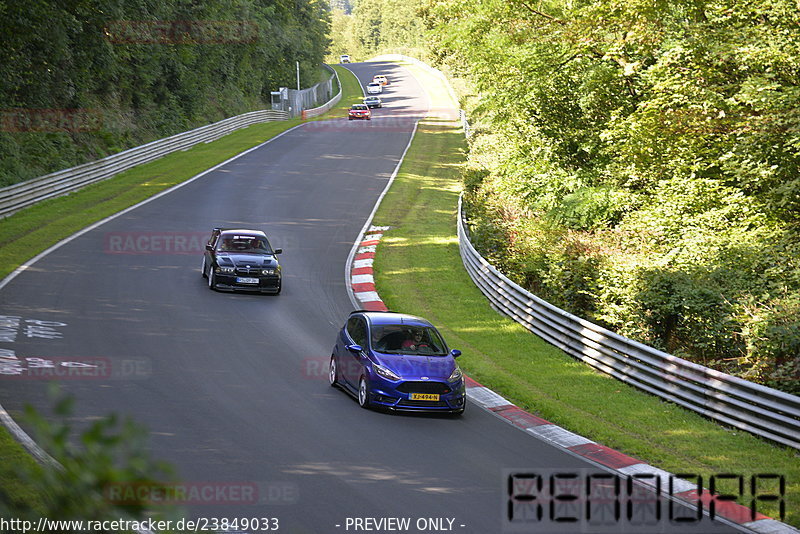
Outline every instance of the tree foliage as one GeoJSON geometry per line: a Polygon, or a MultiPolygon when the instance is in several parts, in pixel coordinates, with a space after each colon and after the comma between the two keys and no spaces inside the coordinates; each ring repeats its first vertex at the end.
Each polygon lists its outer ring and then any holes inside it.
{"type": "Polygon", "coordinates": [[[0,52],[0,110],[3,114],[0,130],[0,185],[5,185],[88,161],[151,140],[240,113],[267,107],[272,89],[294,85],[296,61],[300,61],[304,85],[317,83],[317,70],[328,45],[329,13],[327,4],[321,0],[245,0],[175,1],[127,0],[112,2],[97,0],[34,0],[27,2],[0,0],[0,32],[4,36],[0,52]],[[43,125],[41,116],[59,114],[74,117],[77,110],[88,111],[91,119],[65,125],[48,118],[43,125]]]}
{"type": "MultiPolygon", "coordinates": [[[[173,476],[170,465],[152,459],[147,451],[145,442],[146,432],[130,421],[120,421],[116,415],[110,415],[96,420],[78,434],[67,421],[73,414],[73,401],[71,397],[59,396],[57,389],[50,389],[54,402],[54,417],[46,417],[29,406],[24,417],[33,428],[36,441],[56,462],[42,465],[24,462],[15,466],[18,478],[17,484],[8,484],[0,489],[0,513],[3,517],[35,523],[42,517],[51,520],[103,521],[124,520],[141,522],[157,514],[158,519],[174,519],[178,510],[172,505],[154,507],[143,493],[130,492],[131,498],[120,499],[114,496],[121,488],[143,488],[157,490],[168,487],[173,476]],[[28,489],[27,493],[19,492],[21,485],[28,489]]],[[[60,532],[73,532],[65,526],[60,532]]]]}
{"type": "Polygon", "coordinates": [[[465,181],[475,233],[485,252],[520,282],[562,307],[600,322],[620,332],[691,359],[795,392],[800,391],[800,306],[800,242],[800,12],[793,0],[720,1],[682,0],[677,2],[600,0],[595,2],[500,0],[429,0],[422,10],[435,58],[470,79],[482,98],[471,114],[477,125],[465,181]]]}
{"type": "Polygon", "coordinates": [[[348,53],[356,60],[365,60],[380,53],[393,52],[421,53],[426,48],[426,34],[419,13],[424,4],[424,0],[363,0],[355,3],[350,15],[344,10],[334,9],[331,37],[332,43],[330,61],[338,61],[338,55],[348,53]]]}

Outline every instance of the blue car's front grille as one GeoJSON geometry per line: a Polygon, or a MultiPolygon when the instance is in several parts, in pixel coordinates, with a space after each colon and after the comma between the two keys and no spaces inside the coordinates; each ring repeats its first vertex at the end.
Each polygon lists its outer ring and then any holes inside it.
{"type": "Polygon", "coordinates": [[[416,381],[407,381],[396,387],[397,390],[404,393],[419,393],[442,394],[446,394],[451,392],[450,388],[447,384],[440,382],[416,381]]]}
{"type": "Polygon", "coordinates": [[[402,400],[395,406],[399,408],[406,407],[413,407],[438,408],[440,407],[445,408],[449,407],[447,403],[443,401],[422,401],[402,400]]]}

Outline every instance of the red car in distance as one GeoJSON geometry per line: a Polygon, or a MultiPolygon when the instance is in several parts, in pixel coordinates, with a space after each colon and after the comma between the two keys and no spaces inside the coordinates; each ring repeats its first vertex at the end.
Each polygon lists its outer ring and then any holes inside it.
{"type": "Polygon", "coordinates": [[[359,119],[371,120],[371,112],[369,108],[366,104],[353,104],[348,112],[348,120],[359,119]]]}

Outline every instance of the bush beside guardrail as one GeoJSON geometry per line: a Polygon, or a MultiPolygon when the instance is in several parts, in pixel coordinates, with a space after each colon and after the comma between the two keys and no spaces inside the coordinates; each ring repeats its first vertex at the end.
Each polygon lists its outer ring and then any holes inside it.
{"type": "Polygon", "coordinates": [[[459,247],[464,266],[472,279],[496,310],[510,317],[558,348],[598,370],[633,386],[720,422],[796,449],[800,449],[800,397],[747,381],[685,360],[631,340],[569,313],[535,296],[507,278],[478,253],[470,241],[459,198],[458,213],[458,231],[459,247]]]}

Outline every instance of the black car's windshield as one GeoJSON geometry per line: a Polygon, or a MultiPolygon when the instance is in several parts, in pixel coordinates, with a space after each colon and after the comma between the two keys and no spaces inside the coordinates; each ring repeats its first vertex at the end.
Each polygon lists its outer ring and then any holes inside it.
{"type": "Polygon", "coordinates": [[[415,354],[433,356],[443,356],[447,355],[444,342],[436,329],[432,327],[404,325],[373,325],[371,333],[371,343],[374,350],[380,352],[394,354],[415,354]]]}
{"type": "Polygon", "coordinates": [[[245,253],[272,254],[272,249],[267,239],[261,236],[245,235],[235,235],[222,235],[217,245],[217,251],[245,253]]]}

